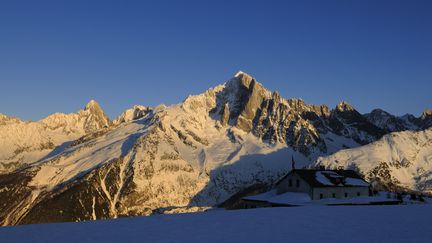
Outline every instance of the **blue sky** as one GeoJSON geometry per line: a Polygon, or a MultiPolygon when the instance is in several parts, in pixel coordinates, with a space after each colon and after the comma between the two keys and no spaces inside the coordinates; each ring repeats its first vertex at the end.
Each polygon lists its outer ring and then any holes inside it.
{"type": "Polygon", "coordinates": [[[271,90],[278,90],[284,98],[301,97],[308,103],[334,105],[345,99],[363,113],[378,107],[399,115],[407,113],[418,115],[427,107],[432,108],[432,1],[199,1],[29,1],[0,1],[0,113],[36,120],[55,112],[73,112],[81,108],[91,99],[97,100],[112,118],[134,104],[150,105],[179,103],[189,94],[196,94],[225,81],[240,69],[252,75],[271,90]]]}

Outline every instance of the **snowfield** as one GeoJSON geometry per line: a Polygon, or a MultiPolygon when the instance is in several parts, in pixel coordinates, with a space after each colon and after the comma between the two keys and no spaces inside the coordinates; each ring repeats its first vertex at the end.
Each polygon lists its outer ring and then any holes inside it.
{"type": "Polygon", "coordinates": [[[4,243],[13,242],[78,242],[82,243],[91,242],[324,242],[415,242],[432,242],[432,227],[431,223],[432,205],[403,205],[398,206],[329,206],[281,208],[270,208],[228,211],[222,210],[214,210],[202,213],[152,216],[90,222],[0,227],[0,242],[4,243]]]}

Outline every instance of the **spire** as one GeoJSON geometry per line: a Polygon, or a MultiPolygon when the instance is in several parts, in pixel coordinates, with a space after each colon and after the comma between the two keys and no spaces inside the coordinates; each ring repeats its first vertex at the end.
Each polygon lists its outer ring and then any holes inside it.
{"type": "Polygon", "coordinates": [[[432,116],[432,109],[425,109],[421,115],[422,120],[423,119],[427,119],[425,118],[432,116]]]}
{"type": "Polygon", "coordinates": [[[85,110],[90,110],[88,109],[96,108],[100,109],[100,105],[96,101],[92,99],[93,100],[90,100],[87,104],[85,108],[85,110]]]}
{"type": "Polygon", "coordinates": [[[336,107],[337,110],[340,111],[344,112],[345,111],[352,111],[354,110],[353,106],[349,104],[349,103],[345,101],[341,101],[336,107]]]}

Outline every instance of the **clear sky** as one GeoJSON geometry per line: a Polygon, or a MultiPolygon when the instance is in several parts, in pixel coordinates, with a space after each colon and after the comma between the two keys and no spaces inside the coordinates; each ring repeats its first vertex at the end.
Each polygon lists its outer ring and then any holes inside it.
{"type": "Polygon", "coordinates": [[[73,112],[81,108],[91,99],[97,100],[112,118],[135,104],[150,105],[179,103],[190,94],[196,94],[227,80],[239,70],[249,73],[271,90],[278,90],[284,98],[299,97],[312,104],[326,104],[333,108],[340,100],[346,100],[363,113],[379,107],[398,115],[409,113],[418,115],[427,107],[432,108],[432,1],[380,1],[376,0],[304,1],[162,1],[109,1],[16,0],[0,2],[0,113],[36,120],[55,112],[73,112]]]}

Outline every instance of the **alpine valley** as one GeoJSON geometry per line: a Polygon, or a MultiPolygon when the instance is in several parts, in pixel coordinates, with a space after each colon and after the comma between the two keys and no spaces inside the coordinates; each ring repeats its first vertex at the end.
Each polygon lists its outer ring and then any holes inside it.
{"type": "Polygon", "coordinates": [[[0,114],[0,221],[2,225],[91,220],[129,216],[198,211],[217,206],[238,195],[260,187],[270,187],[274,182],[291,169],[292,157],[296,162],[296,168],[323,165],[332,168],[344,167],[356,169],[372,182],[387,189],[432,192],[432,129],[432,111],[427,110],[420,116],[406,115],[399,118],[379,109],[362,115],[346,102],[342,102],[332,109],[324,105],[310,105],[299,99],[284,99],[278,93],[267,90],[251,76],[239,71],[235,76],[223,84],[210,89],[201,94],[187,97],[182,103],[176,105],[151,107],[136,105],[111,121],[96,101],[90,101],[84,109],[72,114],[57,113],[37,122],[25,121],[0,114]]]}

